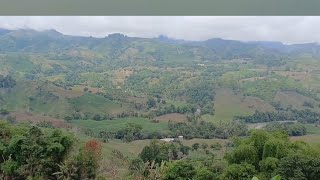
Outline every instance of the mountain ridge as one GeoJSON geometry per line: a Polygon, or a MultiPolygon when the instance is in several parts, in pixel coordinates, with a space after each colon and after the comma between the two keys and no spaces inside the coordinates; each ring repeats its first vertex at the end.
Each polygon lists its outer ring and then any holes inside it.
{"type": "MultiPolygon", "coordinates": [[[[179,39],[175,39],[162,35],[156,38],[130,37],[124,34],[118,33],[113,33],[101,38],[95,37],[78,36],[66,35],[53,29],[39,31],[31,29],[22,29],[14,30],[0,29],[0,52],[32,52],[37,53],[58,52],[83,48],[94,51],[104,52],[113,51],[111,57],[114,58],[122,52],[128,49],[135,49],[141,54],[150,53],[158,58],[162,59],[165,57],[159,57],[159,52],[162,48],[166,48],[166,52],[171,51],[175,54],[181,53],[181,49],[186,55],[188,54],[193,58],[199,55],[196,52],[201,51],[203,56],[202,59],[235,59],[239,58],[254,59],[258,61],[265,61],[265,59],[276,59],[279,61],[293,55],[295,56],[308,54],[312,56],[320,57],[320,46],[316,43],[311,43],[286,45],[281,42],[259,41],[249,41],[247,42],[235,40],[228,40],[220,38],[213,38],[203,41],[190,41],[179,39]],[[161,46],[161,48],[154,47],[154,49],[150,51],[150,46],[161,46]],[[147,48],[149,52],[144,52],[147,48]]],[[[161,53],[164,56],[168,56],[161,53]]]]}

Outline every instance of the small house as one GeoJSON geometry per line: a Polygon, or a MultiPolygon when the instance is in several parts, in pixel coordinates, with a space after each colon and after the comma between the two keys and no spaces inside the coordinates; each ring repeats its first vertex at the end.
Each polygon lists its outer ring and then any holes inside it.
{"type": "Polygon", "coordinates": [[[172,138],[164,138],[159,140],[167,142],[172,142],[176,139],[172,138]]]}

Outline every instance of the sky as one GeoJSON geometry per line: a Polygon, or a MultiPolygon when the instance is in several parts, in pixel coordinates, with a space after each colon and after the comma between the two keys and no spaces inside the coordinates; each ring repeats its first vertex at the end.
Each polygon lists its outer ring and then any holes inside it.
{"type": "Polygon", "coordinates": [[[190,16],[174,16],[170,17],[158,16],[109,16],[107,17],[93,16],[86,17],[82,16],[69,16],[65,17],[59,16],[58,17],[48,16],[39,17],[33,16],[22,17],[18,16],[8,17],[0,17],[0,28],[15,29],[20,29],[25,28],[30,29],[41,30],[54,29],[64,34],[85,36],[104,37],[112,33],[122,33],[129,36],[140,37],[156,37],[160,35],[165,35],[171,38],[189,40],[204,40],[212,38],[219,38],[246,41],[280,41],[287,44],[314,42],[320,43],[320,17],[292,16],[288,17],[282,16],[277,17],[273,16],[260,16],[256,17],[230,16],[225,17],[221,16],[214,16],[206,17],[198,16],[194,17],[190,16]]]}

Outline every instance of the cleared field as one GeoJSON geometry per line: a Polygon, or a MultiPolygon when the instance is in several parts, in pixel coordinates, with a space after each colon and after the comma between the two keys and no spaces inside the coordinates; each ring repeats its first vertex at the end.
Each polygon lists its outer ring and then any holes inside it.
{"type": "Polygon", "coordinates": [[[142,118],[117,118],[119,119],[111,120],[96,121],[92,120],[74,120],[70,122],[80,127],[82,127],[89,128],[97,131],[102,130],[110,130],[108,131],[118,130],[125,127],[128,123],[134,123],[139,124],[143,127],[142,131],[152,132],[157,131],[163,131],[168,130],[168,124],[165,122],[154,123],[149,120],[150,119],[142,118]]]}
{"type": "Polygon", "coordinates": [[[60,98],[52,93],[51,90],[53,86],[49,83],[29,81],[30,82],[18,82],[14,88],[6,90],[0,90],[0,97],[2,98],[2,102],[5,102],[3,107],[11,111],[20,111],[18,112],[28,111],[32,109],[32,111],[41,114],[48,114],[54,116],[60,114],[67,114],[74,111],[71,106],[66,99],[60,98]]]}
{"type": "Polygon", "coordinates": [[[99,92],[104,92],[104,90],[100,88],[90,87],[91,86],[75,85],[77,86],[73,86],[71,91],[75,91],[77,92],[82,91],[83,93],[84,89],[84,88],[88,88],[88,92],[89,91],[94,94],[98,93],[99,92]]]}
{"type": "Polygon", "coordinates": [[[34,123],[47,122],[51,123],[54,127],[61,128],[71,128],[71,124],[66,123],[64,120],[51,117],[47,116],[40,115],[36,115],[31,113],[22,113],[17,112],[13,113],[10,113],[11,116],[16,117],[16,121],[19,122],[29,122],[34,123]]]}
{"type": "Polygon", "coordinates": [[[93,93],[91,94],[95,94],[99,92],[104,92],[104,90],[100,88],[88,87],[90,86],[75,85],[70,89],[66,89],[59,87],[54,86],[51,90],[52,90],[53,93],[61,97],[66,98],[76,98],[81,96],[85,94],[85,93],[84,89],[87,88],[88,90],[86,91],[93,93]]]}
{"type": "Polygon", "coordinates": [[[113,139],[106,143],[103,143],[103,147],[104,153],[106,156],[109,156],[113,149],[114,150],[118,150],[123,154],[129,157],[135,157],[139,155],[144,147],[148,145],[150,145],[149,144],[151,140],[137,140],[130,142],[127,143],[120,140],[117,140],[113,139]]]}
{"type": "Polygon", "coordinates": [[[66,99],[60,98],[59,99],[53,98],[48,98],[48,96],[46,94],[45,96],[36,98],[34,101],[30,102],[30,107],[32,107],[33,111],[38,113],[45,114],[53,116],[60,115],[68,114],[74,112],[73,108],[72,107],[68,102],[66,99]]]}
{"type": "Polygon", "coordinates": [[[314,135],[310,135],[300,136],[290,137],[291,140],[296,141],[303,141],[309,143],[318,145],[319,143],[320,145],[320,135],[312,134],[314,135]]]}
{"type": "Polygon", "coordinates": [[[215,107],[215,114],[213,119],[209,117],[209,118],[204,117],[204,120],[211,121],[209,120],[218,121],[228,121],[232,120],[235,116],[244,116],[253,114],[255,110],[266,111],[273,111],[274,109],[270,104],[258,98],[254,97],[245,97],[238,94],[235,94],[232,90],[228,89],[221,89],[217,91],[216,96],[214,103],[215,107]]]}
{"type": "Polygon", "coordinates": [[[64,89],[60,87],[54,87],[56,88],[52,89],[53,93],[61,97],[68,98],[74,98],[82,96],[84,93],[83,89],[77,88],[72,88],[71,90],[69,89],[64,89]]]}
{"type": "Polygon", "coordinates": [[[89,112],[94,114],[105,113],[110,113],[110,114],[123,112],[123,110],[127,108],[125,105],[121,106],[122,105],[118,103],[110,100],[101,96],[93,94],[87,93],[77,98],[70,99],[70,102],[74,105],[75,109],[77,109],[83,112],[89,112]]]}
{"type": "Polygon", "coordinates": [[[175,106],[175,107],[179,107],[187,105],[188,104],[182,101],[168,100],[166,100],[167,104],[167,105],[171,105],[171,104],[175,106]]]}
{"type": "MultiPolygon", "coordinates": [[[[144,147],[150,144],[151,140],[147,139],[148,140],[137,140],[130,142],[127,143],[120,140],[115,140],[113,139],[108,142],[103,144],[105,154],[108,156],[108,153],[115,149],[119,150],[122,153],[130,157],[136,157],[141,152],[144,147]]],[[[229,142],[229,140],[217,139],[193,139],[191,140],[183,140],[182,143],[187,146],[191,147],[194,143],[198,143],[200,144],[205,143],[209,145],[208,149],[210,149],[210,145],[214,144],[218,142],[224,147],[220,150],[215,152],[215,153],[218,157],[222,157],[223,153],[227,150],[224,146],[225,144],[229,142]]],[[[190,150],[190,156],[193,156],[204,155],[204,152],[202,152],[200,147],[199,152],[191,152],[190,150]]]]}
{"type": "Polygon", "coordinates": [[[313,125],[315,124],[304,124],[304,125],[307,129],[307,131],[309,134],[318,135],[320,136],[320,127],[318,126],[313,125]]]}
{"type": "Polygon", "coordinates": [[[122,84],[123,84],[126,79],[135,72],[131,69],[121,69],[119,70],[115,70],[113,73],[114,79],[113,81],[115,85],[122,84]]]}
{"type": "Polygon", "coordinates": [[[305,105],[304,107],[303,104],[305,102],[309,102],[313,104],[314,104],[315,109],[318,109],[319,111],[319,102],[318,102],[311,98],[305,96],[293,91],[282,91],[277,93],[274,99],[277,101],[280,101],[280,103],[287,107],[290,106],[291,106],[297,109],[306,109],[305,105]]]}
{"type": "Polygon", "coordinates": [[[28,97],[33,96],[35,93],[36,92],[35,88],[37,87],[38,83],[34,82],[27,82],[29,83],[22,82],[18,82],[16,86],[10,89],[0,89],[0,96],[4,102],[6,102],[4,107],[10,111],[14,111],[23,109],[28,106],[29,102],[28,97]]]}
{"type": "Polygon", "coordinates": [[[176,122],[183,122],[187,121],[187,119],[186,115],[177,113],[169,113],[171,114],[167,114],[160,116],[156,117],[155,119],[160,121],[161,122],[167,122],[171,120],[171,121],[176,122]]]}
{"type": "Polygon", "coordinates": [[[310,79],[310,73],[309,73],[305,71],[273,71],[277,74],[287,77],[297,80],[304,81],[310,79]]]}

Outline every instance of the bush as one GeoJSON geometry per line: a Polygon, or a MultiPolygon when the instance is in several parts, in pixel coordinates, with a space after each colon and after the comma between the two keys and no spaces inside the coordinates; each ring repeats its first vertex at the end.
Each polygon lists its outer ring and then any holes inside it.
{"type": "Polygon", "coordinates": [[[213,144],[209,147],[211,147],[211,149],[215,150],[219,150],[223,147],[222,146],[218,141],[217,143],[213,144]]]}
{"type": "Polygon", "coordinates": [[[305,101],[303,104],[303,106],[311,108],[314,108],[314,105],[310,102],[305,101]]]}
{"type": "Polygon", "coordinates": [[[8,115],[9,113],[9,111],[5,109],[1,108],[0,110],[0,114],[3,115],[8,115]]]}

